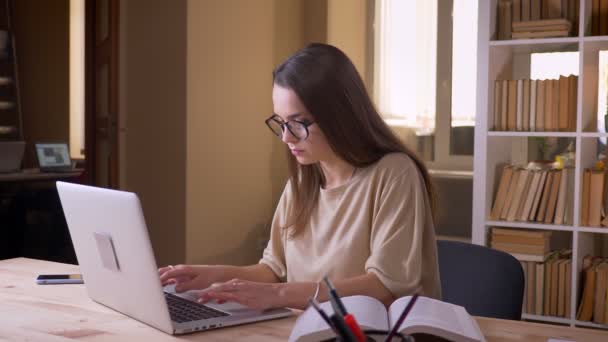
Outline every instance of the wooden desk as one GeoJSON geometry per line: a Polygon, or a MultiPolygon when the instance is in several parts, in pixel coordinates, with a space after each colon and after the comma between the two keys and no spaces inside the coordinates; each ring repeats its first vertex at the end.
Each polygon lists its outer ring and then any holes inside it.
{"type": "MultiPolygon", "coordinates": [[[[84,285],[37,285],[34,280],[36,275],[42,273],[71,273],[78,272],[78,266],[21,258],[0,261],[0,341],[75,341],[144,341],[148,342],[161,341],[226,341],[232,342],[246,339],[250,341],[286,341],[296,318],[293,317],[173,337],[91,301],[87,296],[84,285]]],[[[603,331],[524,322],[482,318],[476,318],[488,341],[545,341],[549,338],[555,338],[576,341],[608,341],[608,332],[603,331]]]]}

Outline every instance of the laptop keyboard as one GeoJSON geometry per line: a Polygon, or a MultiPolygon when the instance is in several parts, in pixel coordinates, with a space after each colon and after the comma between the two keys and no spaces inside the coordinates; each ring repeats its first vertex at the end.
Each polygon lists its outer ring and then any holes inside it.
{"type": "Polygon", "coordinates": [[[229,314],[212,308],[180,297],[170,293],[164,292],[169,309],[171,319],[176,322],[181,323],[224,316],[229,316],[229,314]]]}

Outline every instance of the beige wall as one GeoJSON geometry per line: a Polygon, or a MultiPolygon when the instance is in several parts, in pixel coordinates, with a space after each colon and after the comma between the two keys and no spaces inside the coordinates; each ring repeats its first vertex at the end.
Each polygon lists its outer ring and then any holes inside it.
{"type": "Polygon", "coordinates": [[[299,45],[293,42],[300,40],[300,34],[289,23],[298,20],[299,2],[284,4],[271,0],[259,1],[235,0],[210,2],[191,0],[188,4],[187,149],[187,251],[186,260],[192,263],[216,263],[247,264],[259,259],[258,241],[267,238],[269,222],[273,213],[278,189],[284,181],[281,155],[283,151],[262,122],[272,112],[271,93],[271,72],[279,56],[284,56],[299,45]],[[285,29],[278,31],[276,25],[285,29]]]}
{"type": "Polygon", "coordinates": [[[130,0],[121,2],[120,14],[119,95],[120,127],[119,141],[121,153],[121,188],[139,193],[158,264],[171,264],[185,261],[186,137],[186,0],[130,0]]]}
{"type": "Polygon", "coordinates": [[[42,1],[34,0],[15,0],[14,24],[16,51],[18,55],[19,69],[19,79],[21,94],[21,105],[24,137],[28,144],[24,162],[24,167],[32,167],[37,165],[33,149],[33,143],[43,141],[63,141],[68,142],[69,138],[69,57],[68,53],[69,35],[69,0],[42,1]]]}
{"type": "Polygon", "coordinates": [[[368,47],[369,43],[368,30],[369,22],[368,14],[370,5],[368,0],[327,0],[327,42],[338,47],[348,55],[368,85],[368,76],[369,52],[368,47]]]}

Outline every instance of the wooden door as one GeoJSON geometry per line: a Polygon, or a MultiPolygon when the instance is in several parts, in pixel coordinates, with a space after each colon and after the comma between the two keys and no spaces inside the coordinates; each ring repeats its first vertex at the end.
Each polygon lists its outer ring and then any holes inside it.
{"type": "Polygon", "coordinates": [[[109,188],[118,188],[119,157],[118,152],[118,8],[118,0],[87,0],[86,6],[87,18],[86,57],[87,61],[86,84],[86,117],[85,122],[86,140],[87,180],[94,185],[109,188]]]}

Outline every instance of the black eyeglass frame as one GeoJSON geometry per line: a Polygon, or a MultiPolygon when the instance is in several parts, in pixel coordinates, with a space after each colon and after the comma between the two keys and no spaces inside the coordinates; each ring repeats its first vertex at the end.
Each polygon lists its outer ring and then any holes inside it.
{"type": "Polygon", "coordinates": [[[306,140],[309,135],[309,131],[308,127],[317,122],[314,121],[308,122],[301,121],[296,119],[285,121],[280,120],[276,114],[272,114],[269,118],[265,120],[265,123],[272,133],[279,137],[282,135],[278,133],[271,127],[270,122],[273,121],[277,123],[281,128],[282,132],[284,132],[286,126],[292,136],[301,141],[306,140]],[[303,126],[305,130],[305,137],[301,138],[296,135],[292,130],[289,125],[290,122],[295,122],[303,126]]]}

